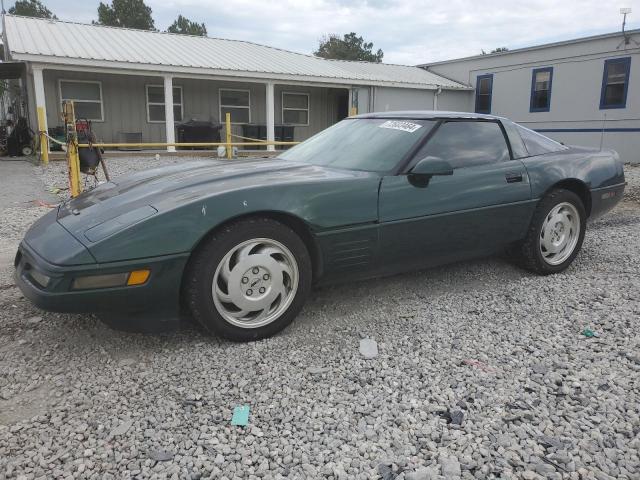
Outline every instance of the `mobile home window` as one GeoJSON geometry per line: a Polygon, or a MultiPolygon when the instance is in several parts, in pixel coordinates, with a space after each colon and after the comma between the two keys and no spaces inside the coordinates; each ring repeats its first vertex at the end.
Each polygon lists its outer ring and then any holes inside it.
{"type": "Polygon", "coordinates": [[[611,59],[605,61],[604,66],[600,104],[600,109],[619,108],[625,108],[628,86],[630,69],[631,57],[611,59]]]}
{"type": "Polygon", "coordinates": [[[282,92],[282,114],[283,124],[288,125],[296,125],[305,126],[309,125],[309,94],[305,93],[289,92],[282,92]]]}
{"type": "Polygon", "coordinates": [[[486,75],[481,75],[477,77],[476,88],[476,94],[475,113],[491,114],[492,91],[493,77],[491,73],[486,75]]]}
{"type": "Polygon", "coordinates": [[[103,121],[103,111],[101,83],[97,81],[60,80],[59,84],[60,96],[61,102],[70,101],[74,101],[75,116],[79,119],[85,119],[95,121],[103,121]]]}
{"type": "Polygon", "coordinates": [[[221,122],[225,122],[226,117],[226,113],[230,113],[231,117],[231,123],[238,124],[251,123],[250,100],[250,90],[224,89],[219,89],[220,120],[221,122]]]}
{"type": "MultiPolygon", "coordinates": [[[[146,85],[147,111],[147,120],[151,123],[165,123],[165,117],[164,86],[160,85],[146,85]]],[[[182,87],[178,86],[173,86],[173,98],[174,120],[176,122],[181,122],[183,117],[182,87]]]]}
{"type": "Polygon", "coordinates": [[[548,67],[546,68],[534,69],[532,73],[532,79],[530,105],[530,111],[535,112],[550,111],[551,90],[553,71],[553,67],[548,67]]]}

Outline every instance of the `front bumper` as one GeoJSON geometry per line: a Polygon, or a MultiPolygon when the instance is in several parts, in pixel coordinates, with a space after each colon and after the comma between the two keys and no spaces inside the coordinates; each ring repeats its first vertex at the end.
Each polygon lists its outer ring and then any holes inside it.
{"type": "Polygon", "coordinates": [[[62,266],[51,263],[39,255],[26,243],[22,241],[15,259],[15,281],[25,297],[41,309],[56,312],[83,313],[96,313],[165,311],[179,312],[181,278],[189,255],[182,254],[102,264],[62,266]],[[71,290],[73,279],[80,276],[126,272],[139,269],[147,269],[151,271],[148,281],[143,285],[83,290],[71,290]],[[43,275],[50,278],[46,286],[41,286],[43,275]]]}

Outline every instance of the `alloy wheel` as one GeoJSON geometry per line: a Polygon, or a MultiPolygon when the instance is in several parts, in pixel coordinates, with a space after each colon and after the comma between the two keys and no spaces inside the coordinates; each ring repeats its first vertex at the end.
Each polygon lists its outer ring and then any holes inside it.
{"type": "Polygon", "coordinates": [[[568,202],[562,202],[553,207],[544,220],[541,230],[539,243],[540,251],[545,262],[551,265],[559,265],[568,259],[576,248],[580,234],[581,222],[579,213],[574,205],[568,202]]]}
{"type": "Polygon", "coordinates": [[[297,292],[299,277],[298,265],[294,256],[288,248],[275,240],[264,238],[258,238],[245,241],[234,247],[222,258],[215,271],[212,284],[212,294],[215,307],[222,317],[231,324],[243,328],[259,328],[275,321],[284,313],[291,304],[297,292]]]}

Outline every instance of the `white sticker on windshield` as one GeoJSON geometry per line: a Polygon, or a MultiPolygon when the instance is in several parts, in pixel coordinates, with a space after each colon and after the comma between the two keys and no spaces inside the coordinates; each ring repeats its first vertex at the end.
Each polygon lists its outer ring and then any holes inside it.
{"type": "Polygon", "coordinates": [[[422,127],[421,125],[406,121],[393,120],[389,120],[378,126],[381,128],[385,128],[399,130],[407,132],[412,133],[416,131],[422,127]]]}

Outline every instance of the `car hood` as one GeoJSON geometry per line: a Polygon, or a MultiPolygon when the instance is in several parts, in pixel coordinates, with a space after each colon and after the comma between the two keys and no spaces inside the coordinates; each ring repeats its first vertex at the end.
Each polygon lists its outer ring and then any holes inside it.
{"type": "Polygon", "coordinates": [[[213,194],[212,188],[202,189],[205,185],[211,187],[215,185],[223,188],[231,182],[235,183],[258,182],[276,172],[299,169],[311,166],[275,159],[270,160],[212,161],[203,161],[187,162],[177,165],[152,169],[134,173],[103,184],[94,189],[64,203],[59,209],[58,218],[62,219],[70,215],[76,215],[95,205],[102,204],[111,208],[126,204],[130,206],[142,200],[147,203],[170,197],[182,197],[189,192],[202,194],[204,189],[213,194]]]}
{"type": "Polygon", "coordinates": [[[143,171],[108,182],[61,205],[58,211],[58,222],[83,243],[88,240],[95,243],[122,228],[141,221],[150,216],[178,208],[183,205],[227,193],[259,188],[277,188],[284,185],[330,181],[348,181],[355,178],[373,176],[369,173],[327,168],[275,158],[225,161],[212,160],[189,162],[183,164],[143,171]]]}

